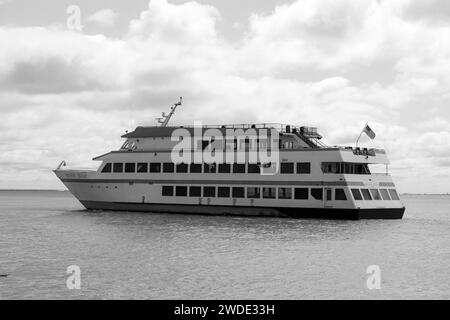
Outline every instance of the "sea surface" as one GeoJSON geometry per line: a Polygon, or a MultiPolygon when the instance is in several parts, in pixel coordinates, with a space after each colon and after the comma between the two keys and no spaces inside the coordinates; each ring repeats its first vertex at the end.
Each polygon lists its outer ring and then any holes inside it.
{"type": "Polygon", "coordinates": [[[408,209],[403,220],[373,220],[351,221],[302,220],[272,218],[212,217],[188,215],[86,211],[70,193],[55,191],[0,191],[0,299],[450,299],[450,196],[402,196],[408,209]],[[71,264],[80,267],[80,289],[67,289],[67,279],[73,275],[65,273],[71,264]],[[367,289],[368,267],[374,265],[379,267],[380,289],[367,289]]]}

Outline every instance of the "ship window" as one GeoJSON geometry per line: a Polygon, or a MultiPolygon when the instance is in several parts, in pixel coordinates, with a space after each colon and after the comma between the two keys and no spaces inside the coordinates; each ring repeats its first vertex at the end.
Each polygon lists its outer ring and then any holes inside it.
{"type": "Polygon", "coordinates": [[[125,172],[130,173],[134,173],[135,171],[135,163],[125,163],[125,172]]]}
{"type": "Polygon", "coordinates": [[[290,162],[284,162],[286,163],[281,163],[280,173],[283,174],[293,174],[294,172],[294,163],[290,162]]]}
{"type": "Polygon", "coordinates": [[[176,167],[176,172],[179,173],[187,173],[188,171],[188,165],[183,163],[179,164],[177,164],[176,167]]]}
{"type": "Polygon", "coordinates": [[[160,173],[161,171],[161,163],[157,163],[154,162],[150,163],[150,172],[156,173],[160,173]]]}
{"type": "Polygon", "coordinates": [[[311,163],[297,163],[297,174],[310,174],[311,172],[311,163]]]}
{"type": "Polygon", "coordinates": [[[260,188],[258,187],[247,187],[247,198],[260,198],[260,188]]]}
{"type": "Polygon", "coordinates": [[[378,190],[376,189],[372,189],[370,190],[372,195],[372,196],[374,200],[382,200],[381,196],[378,190]]]}
{"type": "Polygon", "coordinates": [[[368,189],[361,189],[361,190],[364,200],[372,200],[372,198],[370,193],[368,189]]]}
{"type": "Polygon", "coordinates": [[[218,187],[218,197],[225,198],[226,198],[230,197],[230,187],[218,187]]]}
{"type": "Polygon", "coordinates": [[[260,172],[260,164],[258,163],[256,164],[248,163],[248,173],[251,174],[259,174],[260,172]]]}
{"type": "Polygon", "coordinates": [[[391,195],[392,200],[400,200],[399,196],[396,190],[394,189],[389,189],[390,197],[391,195]]]}
{"type": "Polygon", "coordinates": [[[111,163],[106,163],[106,164],[103,168],[101,172],[104,173],[110,173],[112,169],[111,163]]]}
{"type": "Polygon", "coordinates": [[[230,173],[231,171],[231,165],[229,164],[223,163],[225,164],[219,164],[218,169],[219,173],[230,173]]]}
{"type": "Polygon", "coordinates": [[[365,174],[364,168],[363,165],[359,164],[354,164],[354,174],[356,174],[360,175],[365,174]]]}
{"type": "Polygon", "coordinates": [[[209,163],[204,163],[204,173],[216,173],[216,167],[217,167],[215,163],[207,164],[209,163]]]}
{"type": "Polygon", "coordinates": [[[163,172],[168,173],[174,172],[174,163],[163,163],[163,172]]]}
{"type": "Polygon", "coordinates": [[[136,143],[132,141],[126,141],[122,147],[121,149],[126,149],[131,150],[135,149],[135,147],[136,143]]]}
{"type": "Polygon", "coordinates": [[[189,196],[192,197],[201,197],[201,187],[199,186],[191,186],[189,189],[189,196]]]}
{"type": "Polygon", "coordinates": [[[335,189],[335,200],[343,200],[341,201],[347,200],[347,197],[345,193],[344,189],[335,189]]]}
{"type": "Polygon", "coordinates": [[[354,199],[358,201],[363,200],[361,193],[359,189],[352,189],[351,191],[353,195],[354,199]]]}
{"type": "Polygon", "coordinates": [[[338,167],[339,167],[337,163],[322,163],[322,169],[323,173],[331,173],[333,174],[338,173],[338,167]]]}
{"type": "Polygon", "coordinates": [[[382,195],[383,200],[391,200],[391,198],[390,197],[387,189],[380,189],[381,197],[382,195]]]}
{"type": "Polygon", "coordinates": [[[354,171],[355,165],[356,164],[350,163],[344,163],[344,171],[342,171],[346,174],[354,174],[355,170],[354,171]]]}
{"type": "Polygon", "coordinates": [[[311,195],[314,199],[319,200],[323,200],[323,189],[321,188],[312,188],[311,191],[311,195]]]}
{"type": "Polygon", "coordinates": [[[162,189],[162,195],[165,196],[173,196],[173,186],[163,186],[162,189]]]}
{"type": "Polygon", "coordinates": [[[272,187],[267,187],[269,188],[263,188],[263,198],[270,199],[275,199],[276,197],[276,188],[272,187]]]}
{"type": "Polygon", "coordinates": [[[309,196],[309,189],[307,188],[295,188],[295,190],[294,195],[295,199],[308,200],[309,196]]]}
{"type": "Polygon", "coordinates": [[[203,187],[203,197],[215,197],[215,187],[203,187]]]}
{"type": "Polygon", "coordinates": [[[241,163],[234,163],[233,166],[233,173],[243,173],[247,172],[245,170],[245,164],[241,163]]]}
{"type": "Polygon", "coordinates": [[[148,172],[148,163],[138,163],[137,166],[137,172],[140,173],[144,173],[148,172]]]}
{"type": "Polygon", "coordinates": [[[115,172],[119,173],[123,172],[123,163],[114,163],[113,166],[113,172],[115,172]]]}
{"type": "Polygon", "coordinates": [[[183,196],[183,197],[187,196],[187,187],[185,186],[177,186],[176,189],[176,196],[183,196]]]}
{"type": "Polygon", "coordinates": [[[233,187],[232,190],[232,197],[235,198],[244,198],[245,196],[245,188],[243,187],[233,187]]]}
{"type": "Polygon", "coordinates": [[[191,163],[190,166],[190,172],[193,173],[201,173],[202,168],[202,164],[195,163],[191,163]]]}
{"type": "Polygon", "coordinates": [[[290,188],[278,188],[278,198],[281,199],[292,199],[292,189],[290,188]]]}
{"type": "Polygon", "coordinates": [[[367,164],[355,164],[355,174],[366,175],[371,175],[370,170],[367,164]]]}

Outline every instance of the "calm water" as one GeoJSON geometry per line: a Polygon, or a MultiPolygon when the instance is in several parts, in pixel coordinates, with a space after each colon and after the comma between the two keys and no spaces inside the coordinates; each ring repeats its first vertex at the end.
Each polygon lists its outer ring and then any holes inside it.
{"type": "Polygon", "coordinates": [[[347,221],[297,220],[273,218],[235,218],[115,212],[88,212],[67,192],[23,192],[1,191],[0,196],[0,274],[10,274],[5,278],[0,276],[0,299],[34,298],[55,299],[126,299],[313,299],[336,298],[377,299],[436,298],[450,299],[450,196],[403,196],[408,211],[402,221],[347,221]],[[81,269],[81,290],[68,290],[66,286],[66,267],[77,264],[81,269]],[[381,290],[368,290],[366,286],[366,267],[377,264],[381,269],[381,290]]]}

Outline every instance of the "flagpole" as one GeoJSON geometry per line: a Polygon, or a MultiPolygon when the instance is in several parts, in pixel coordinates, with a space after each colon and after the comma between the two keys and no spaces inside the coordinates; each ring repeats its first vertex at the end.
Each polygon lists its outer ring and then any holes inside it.
{"type": "Polygon", "coordinates": [[[356,142],[356,149],[358,146],[358,144],[361,137],[364,132],[364,131],[366,128],[368,124],[368,122],[366,122],[366,125],[365,125],[363,130],[361,132],[356,142]]]}

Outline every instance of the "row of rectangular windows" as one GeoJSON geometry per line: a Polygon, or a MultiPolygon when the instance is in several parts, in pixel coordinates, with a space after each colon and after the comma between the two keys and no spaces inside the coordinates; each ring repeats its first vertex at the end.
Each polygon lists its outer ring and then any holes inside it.
{"type": "MultiPolygon", "coordinates": [[[[235,173],[260,173],[260,164],[241,164],[237,163],[231,164],[199,164],[193,163],[188,165],[183,163],[179,164],[151,162],[153,163],[107,163],[102,169],[101,173],[120,173],[124,172],[129,173],[160,173],[161,171],[165,173],[203,173],[231,173],[232,170],[235,173]]],[[[367,164],[341,163],[322,163],[322,169],[323,173],[345,174],[359,174],[370,175],[370,171],[367,164]]],[[[298,174],[311,174],[311,164],[306,162],[292,163],[294,162],[283,162],[280,166],[280,174],[293,174],[294,172],[298,174]]]]}
{"type": "MultiPolygon", "coordinates": [[[[261,171],[259,163],[253,164],[249,163],[246,165],[245,163],[221,164],[206,164],[208,163],[201,164],[193,163],[189,164],[181,163],[182,164],[152,162],[150,163],[143,162],[141,163],[106,163],[101,172],[104,173],[120,173],[124,172],[129,173],[145,173],[149,172],[154,173],[160,173],[161,171],[165,173],[189,173],[232,173],[255,173],[259,174],[261,171]]],[[[280,174],[294,174],[294,168],[297,174],[311,174],[311,164],[306,162],[299,162],[295,164],[292,162],[285,162],[280,164],[280,174]]]]}
{"type": "MultiPolygon", "coordinates": [[[[261,198],[268,199],[293,199],[309,200],[309,193],[315,200],[323,200],[323,188],[289,188],[283,187],[279,188],[273,187],[232,187],[222,186],[218,187],[212,186],[162,186],[162,196],[200,197],[239,198],[244,198],[257,199],[261,198]]],[[[348,200],[343,189],[336,189],[337,200],[348,200]]]]}
{"type": "Polygon", "coordinates": [[[321,168],[322,168],[322,172],[326,174],[351,174],[366,175],[370,175],[371,173],[368,164],[358,163],[331,162],[323,162],[321,168]]]}
{"type": "MultiPolygon", "coordinates": [[[[287,199],[308,200],[310,195],[314,199],[319,200],[323,200],[323,188],[310,188],[262,187],[230,187],[224,186],[220,187],[210,186],[162,186],[162,196],[199,197],[208,197],[231,198],[241,198],[260,199],[261,197],[265,199],[287,199]]],[[[400,200],[396,189],[352,189],[352,194],[355,200],[400,200]]],[[[337,187],[334,191],[334,200],[341,201],[347,201],[345,190],[337,187]]],[[[329,201],[333,200],[333,194],[331,189],[327,189],[326,199],[329,201]]]]}
{"type": "Polygon", "coordinates": [[[355,200],[359,201],[364,200],[400,200],[399,196],[396,190],[394,189],[352,189],[352,194],[355,200]]]}

